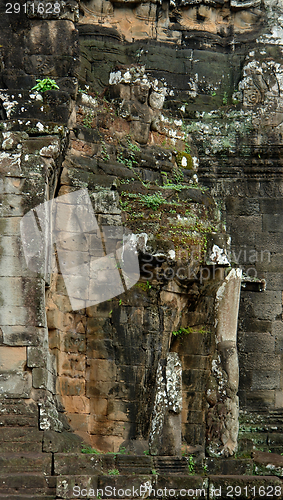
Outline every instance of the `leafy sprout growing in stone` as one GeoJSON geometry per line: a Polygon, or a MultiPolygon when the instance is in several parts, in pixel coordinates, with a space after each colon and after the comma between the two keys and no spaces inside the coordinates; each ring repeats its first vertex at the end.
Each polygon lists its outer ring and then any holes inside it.
{"type": "Polygon", "coordinates": [[[189,473],[190,475],[194,475],[195,473],[195,463],[194,459],[192,455],[191,454],[188,458],[188,465],[189,473]]]}
{"type": "Polygon", "coordinates": [[[109,475],[119,475],[120,473],[118,469],[109,469],[108,472],[109,475]]]}
{"type": "Polygon", "coordinates": [[[49,77],[47,78],[42,79],[38,79],[36,80],[37,84],[30,90],[34,90],[40,92],[44,92],[50,90],[59,90],[59,86],[57,84],[55,80],[49,78],[49,77]]]}

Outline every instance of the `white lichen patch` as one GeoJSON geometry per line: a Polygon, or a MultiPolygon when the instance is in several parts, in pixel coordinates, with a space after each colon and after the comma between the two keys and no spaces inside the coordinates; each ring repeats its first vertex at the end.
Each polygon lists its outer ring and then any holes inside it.
{"type": "Polygon", "coordinates": [[[38,130],[42,132],[44,129],[44,125],[42,123],[38,122],[36,125],[36,126],[38,129],[38,130]]]}
{"type": "Polygon", "coordinates": [[[212,251],[209,256],[209,260],[214,263],[220,265],[230,265],[230,263],[226,254],[226,250],[222,248],[221,249],[218,245],[214,244],[212,250],[212,251]]]}
{"type": "Polygon", "coordinates": [[[166,383],[167,397],[169,410],[175,413],[180,413],[182,409],[182,369],[181,362],[177,353],[170,353],[167,355],[166,376],[166,383]]]}
{"type": "MultiPolygon", "coordinates": [[[[10,102],[10,97],[8,94],[2,93],[0,91],[0,97],[2,101],[3,107],[6,113],[8,119],[10,119],[12,111],[17,104],[18,106],[18,101],[15,100],[11,101],[10,102]]],[[[14,100],[14,96],[10,96],[13,98],[14,100]]]]}
{"type": "Polygon", "coordinates": [[[44,157],[55,158],[57,158],[60,152],[60,146],[59,141],[57,141],[47,146],[46,146],[40,149],[39,154],[44,157]]]}

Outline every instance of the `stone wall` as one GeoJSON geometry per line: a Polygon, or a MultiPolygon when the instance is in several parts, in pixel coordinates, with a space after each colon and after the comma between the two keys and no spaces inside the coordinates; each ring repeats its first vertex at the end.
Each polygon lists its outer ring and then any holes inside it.
{"type": "MultiPolygon", "coordinates": [[[[64,425],[60,420],[55,399],[56,389],[56,368],[55,359],[48,347],[48,329],[45,304],[45,288],[51,277],[45,272],[47,255],[43,256],[42,269],[27,268],[26,252],[33,252],[36,242],[29,233],[24,234],[21,225],[22,217],[30,210],[53,197],[56,190],[61,164],[67,144],[68,130],[67,125],[72,122],[73,100],[76,83],[74,76],[76,64],[76,31],[71,17],[66,14],[63,21],[57,13],[53,19],[41,19],[30,12],[26,15],[22,9],[20,13],[6,13],[7,6],[1,5],[1,107],[2,111],[1,132],[1,320],[1,380],[0,389],[4,415],[18,412],[24,416],[15,421],[15,425],[35,426],[42,430],[63,430],[64,425]],[[43,95],[30,91],[37,79],[48,74],[59,78],[62,91],[55,92],[51,90],[43,95]],[[32,425],[21,409],[26,404],[28,417],[32,416],[32,425]],[[69,67],[59,71],[63,60],[68,61],[69,67]]],[[[4,419],[4,427],[13,423],[4,419]]]]}
{"type": "MultiPolygon", "coordinates": [[[[237,449],[238,421],[238,365],[236,335],[240,275],[234,268],[242,267],[244,276],[239,316],[238,343],[240,374],[239,392],[244,452],[258,445],[280,451],[280,436],[275,432],[282,407],[281,366],[282,288],[280,267],[281,201],[281,41],[280,12],[270,5],[261,8],[256,4],[207,5],[132,4],[82,2],[80,19],[76,2],[53,14],[1,14],[1,150],[1,285],[0,388],[4,403],[9,398],[17,410],[25,399],[35,419],[39,413],[39,430],[73,430],[89,444],[103,450],[117,451],[121,446],[138,453],[150,447],[151,454],[180,454],[182,432],[184,452],[217,456],[232,455],[237,449]],[[99,227],[121,228],[125,226],[134,235],[142,275],[134,287],[96,306],[84,298],[75,311],[60,266],[51,275],[30,270],[23,259],[30,235],[20,240],[20,218],[53,197],[88,188],[99,227]],[[54,77],[61,90],[40,94],[30,91],[37,78],[54,77]],[[180,370],[182,365],[183,410],[180,403],[180,370]],[[267,438],[252,435],[268,430],[267,438]],[[256,412],[249,423],[246,412],[256,412]],[[233,241],[229,251],[227,231],[233,241]],[[79,70],[78,35],[81,49],[79,70]]],[[[75,233],[67,216],[65,232],[69,240],[75,233]]],[[[112,251],[118,251],[120,236],[110,237],[112,251]]],[[[84,258],[92,260],[91,246],[86,246],[84,258]]],[[[85,251],[74,242],[72,252],[85,251]]],[[[48,267],[49,257],[43,253],[43,265],[48,267]]],[[[5,403],[4,414],[9,414],[10,406],[5,403]]]]}

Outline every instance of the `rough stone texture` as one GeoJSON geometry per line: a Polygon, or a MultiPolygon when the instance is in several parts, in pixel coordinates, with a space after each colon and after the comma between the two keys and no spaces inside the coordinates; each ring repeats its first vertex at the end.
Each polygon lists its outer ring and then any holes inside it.
{"type": "Polygon", "coordinates": [[[217,291],[216,298],[216,350],[214,358],[212,361],[212,374],[207,392],[207,399],[210,405],[208,413],[208,451],[213,455],[221,453],[225,456],[232,455],[237,448],[238,428],[239,428],[238,419],[239,404],[237,395],[239,382],[239,372],[237,348],[237,324],[241,279],[241,272],[239,268],[231,271],[217,291]],[[217,442],[217,437],[220,442],[217,442]]]}
{"type": "Polygon", "coordinates": [[[156,391],[150,432],[149,437],[149,448],[152,455],[180,455],[181,451],[181,421],[182,399],[182,372],[180,360],[177,353],[170,353],[165,360],[159,361],[157,372],[156,391]]]}
{"type": "MultiPolygon", "coordinates": [[[[236,344],[238,284],[225,275],[225,266],[241,267],[244,274],[238,324],[240,432],[239,452],[247,457],[258,446],[280,453],[282,449],[282,269],[282,179],[281,164],[282,100],[282,10],[280,4],[232,1],[226,4],[193,2],[141,3],[90,0],[79,3],[75,1],[60,6],[60,12],[5,13],[5,5],[0,6],[0,116],[0,224],[1,230],[0,253],[0,355],[1,427],[46,433],[42,444],[47,457],[29,456],[2,457],[3,467],[52,474],[50,454],[80,445],[79,437],[69,444],[70,429],[99,450],[118,452],[120,447],[145,452],[159,415],[159,436],[150,439],[152,453],[179,454],[182,435],[184,453],[202,458],[205,452],[227,455],[236,452],[238,427],[238,358],[236,344]],[[83,294],[84,279],[75,282],[80,298],[68,296],[63,265],[101,257],[97,233],[78,239],[71,206],[57,228],[64,234],[57,250],[59,268],[49,275],[49,255],[40,255],[41,272],[37,274],[26,266],[20,231],[21,217],[54,196],[70,193],[88,188],[102,233],[108,235],[106,253],[122,251],[118,229],[124,225],[134,234],[129,240],[139,251],[141,278],[132,289],[124,276],[122,294],[93,306],[83,294]],[[30,91],[37,78],[53,77],[61,89],[40,94],[30,91]],[[78,76],[81,86],[91,86],[77,98],[78,76]],[[180,394],[180,363],[182,367],[182,406],[180,394]],[[64,264],[59,251],[69,251],[64,264]],[[197,176],[210,192],[199,188],[197,176]],[[78,34],[80,38],[81,57],[78,50],[78,34]]],[[[178,479],[168,475],[175,462],[162,463],[157,459],[150,471],[143,471],[149,484],[209,485],[207,479],[184,477],[181,462],[178,479]]],[[[263,478],[222,478],[210,477],[208,498],[214,498],[213,489],[229,485],[280,484],[263,478]]],[[[57,494],[64,497],[75,480],[58,480],[57,494]]],[[[282,475],[282,471],[269,466],[269,457],[258,472],[282,475]]],[[[83,485],[105,485],[108,478],[95,476],[83,485]]],[[[93,459],[86,457],[85,472],[96,473],[93,459]]],[[[26,452],[37,453],[37,432],[26,452]]],[[[234,464],[237,471],[248,473],[250,464],[234,464]]],[[[55,461],[56,475],[70,472],[55,461]]],[[[212,472],[231,470],[225,461],[212,472]]],[[[76,472],[77,460],[62,458],[76,472]]],[[[109,469],[123,464],[109,456],[109,469]]],[[[26,491],[27,495],[50,493],[38,486],[38,491],[26,491]]],[[[112,484],[124,485],[122,474],[112,484]]],[[[16,488],[5,491],[11,499],[16,488]]],[[[3,453],[9,448],[4,440],[3,453]]],[[[23,452],[21,443],[15,451],[23,452]]]]}

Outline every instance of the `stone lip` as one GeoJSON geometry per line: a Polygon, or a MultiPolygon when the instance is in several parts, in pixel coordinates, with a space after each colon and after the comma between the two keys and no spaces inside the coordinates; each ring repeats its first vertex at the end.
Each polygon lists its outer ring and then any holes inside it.
{"type": "Polygon", "coordinates": [[[254,451],[252,454],[253,459],[255,463],[259,464],[266,465],[270,464],[276,466],[283,467],[283,456],[282,456],[278,454],[268,452],[254,451]]]}

